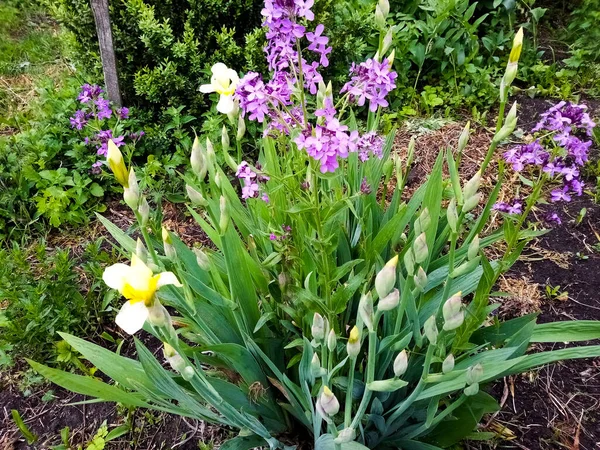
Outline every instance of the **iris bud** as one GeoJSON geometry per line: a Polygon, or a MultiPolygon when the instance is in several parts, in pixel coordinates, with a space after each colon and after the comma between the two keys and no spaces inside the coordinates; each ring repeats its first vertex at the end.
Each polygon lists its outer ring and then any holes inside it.
{"type": "Polygon", "coordinates": [[[468,212],[475,208],[480,202],[482,197],[482,193],[479,192],[465,200],[465,202],[463,206],[463,212],[468,212]]]}
{"type": "Polygon", "coordinates": [[[388,295],[393,288],[396,282],[396,268],[398,260],[398,254],[388,261],[382,269],[376,276],[375,281],[375,287],[379,298],[383,298],[388,295]]]}
{"type": "Polygon", "coordinates": [[[437,341],[438,334],[438,330],[437,328],[435,315],[433,315],[424,323],[424,333],[427,338],[431,344],[435,345],[437,341]]]}
{"type": "Polygon", "coordinates": [[[363,322],[367,327],[369,331],[373,331],[373,302],[372,297],[370,292],[362,295],[358,308],[361,319],[362,318],[363,322]]]}
{"type": "Polygon", "coordinates": [[[203,195],[191,186],[190,185],[186,185],[186,191],[189,198],[193,205],[198,206],[205,206],[209,203],[207,201],[203,196],[203,195]]]}
{"type": "Polygon", "coordinates": [[[378,309],[382,311],[388,311],[394,309],[399,303],[399,293],[398,289],[393,289],[392,292],[382,299],[380,299],[378,305],[378,309]]]}
{"type": "Polygon", "coordinates": [[[223,150],[226,154],[229,150],[230,144],[230,141],[228,133],[227,128],[223,125],[221,137],[221,141],[223,150]]]}
{"type": "Polygon", "coordinates": [[[330,352],[332,352],[336,349],[337,339],[336,335],[333,329],[331,329],[328,336],[327,341],[327,346],[330,352]]]}
{"type": "Polygon", "coordinates": [[[244,135],[246,130],[245,119],[244,119],[241,114],[238,118],[238,124],[236,136],[237,140],[241,140],[242,139],[244,135]]]}
{"type": "Polygon", "coordinates": [[[424,270],[420,265],[419,267],[414,278],[414,281],[417,288],[420,292],[424,292],[426,286],[428,281],[426,272],[424,270]]]}
{"type": "Polygon", "coordinates": [[[413,249],[414,257],[416,263],[420,264],[426,260],[428,256],[428,250],[425,233],[421,233],[416,239],[413,245],[413,249]]]}
{"type": "Polygon", "coordinates": [[[384,28],[386,25],[386,18],[383,13],[379,4],[376,6],[375,15],[375,21],[376,25],[380,28],[384,28]]]}
{"type": "Polygon", "coordinates": [[[149,205],[146,198],[142,197],[140,204],[138,208],[138,213],[140,214],[141,222],[140,226],[146,226],[148,222],[149,218],[149,205]]]}
{"type": "Polygon", "coordinates": [[[313,321],[311,329],[312,334],[313,338],[317,343],[324,339],[325,335],[324,319],[320,314],[315,312],[313,317],[313,321]]]}
{"type": "Polygon", "coordinates": [[[467,396],[471,396],[476,395],[479,391],[479,383],[473,383],[465,388],[464,390],[464,394],[467,396]]]}
{"type": "Polygon", "coordinates": [[[443,308],[443,317],[445,322],[443,328],[444,330],[449,331],[453,330],[461,326],[464,321],[464,312],[462,309],[462,296],[460,291],[451,297],[444,303],[443,308]]]}
{"type": "Polygon", "coordinates": [[[442,371],[443,373],[447,373],[451,372],[454,368],[455,364],[455,360],[453,355],[449,354],[444,360],[442,364],[442,371]]]}
{"type": "Polygon", "coordinates": [[[210,261],[208,257],[204,251],[202,249],[198,248],[194,248],[193,250],[196,256],[196,261],[199,267],[202,269],[206,271],[210,270],[210,261]]]}
{"type": "Polygon", "coordinates": [[[406,371],[408,367],[408,358],[406,350],[404,350],[398,354],[395,359],[393,365],[393,370],[396,377],[401,377],[406,371]]]}
{"type": "Polygon", "coordinates": [[[145,248],[143,243],[140,238],[138,238],[136,244],[136,255],[139,259],[145,263],[147,259],[148,254],[145,248]]]}
{"type": "Polygon", "coordinates": [[[468,142],[470,135],[470,121],[468,121],[466,125],[462,131],[460,136],[459,137],[457,147],[457,151],[458,153],[462,153],[468,142]]]}
{"type": "Polygon", "coordinates": [[[416,220],[414,224],[415,234],[419,235],[427,231],[431,223],[431,220],[428,208],[424,208],[423,210],[416,220]]]}
{"type": "Polygon", "coordinates": [[[355,439],[356,435],[354,428],[348,427],[339,432],[337,437],[334,439],[334,443],[337,444],[341,444],[351,442],[355,439]]]}
{"type": "Polygon", "coordinates": [[[114,175],[117,180],[124,188],[128,188],[129,175],[121,152],[112,140],[109,140],[108,143],[107,162],[114,175]]]}
{"type": "Polygon", "coordinates": [[[172,239],[167,229],[163,226],[162,229],[162,235],[163,243],[165,254],[168,258],[172,259],[176,257],[176,253],[174,248],[172,244],[172,239]]]}
{"type": "Polygon", "coordinates": [[[220,218],[219,225],[221,232],[221,234],[225,234],[227,230],[229,223],[230,216],[229,215],[227,201],[225,197],[221,195],[220,200],[220,218]]]}
{"type": "Polygon", "coordinates": [[[347,352],[350,357],[355,358],[359,354],[361,345],[360,342],[360,335],[359,330],[356,325],[351,329],[347,344],[347,352]]]}
{"type": "Polygon", "coordinates": [[[479,189],[481,181],[481,171],[479,171],[464,185],[463,194],[466,201],[477,193],[479,189]]]}
{"type": "Polygon", "coordinates": [[[130,170],[128,178],[128,187],[124,187],[124,195],[123,193],[125,203],[134,211],[138,208],[139,200],[139,194],[140,196],[139,188],[136,177],[133,167],[130,170]]]}
{"type": "Polygon", "coordinates": [[[472,260],[473,259],[478,255],[480,247],[480,243],[478,235],[476,235],[469,246],[467,256],[468,260],[472,260]]]}
{"type": "Polygon", "coordinates": [[[387,32],[383,39],[382,44],[381,54],[384,55],[388,50],[391,46],[393,41],[393,27],[390,27],[387,32]]]}
{"type": "Polygon", "coordinates": [[[386,19],[389,14],[390,10],[390,5],[388,0],[379,0],[378,3],[379,8],[386,19]]]}
{"type": "Polygon", "coordinates": [[[314,353],[311,361],[311,365],[310,366],[313,377],[317,377],[321,376],[321,365],[319,357],[317,353],[314,353]]]}
{"type": "Polygon", "coordinates": [[[483,376],[484,370],[482,365],[478,363],[477,365],[471,366],[467,369],[466,376],[466,378],[467,384],[471,385],[472,384],[477,383],[481,380],[483,376]]]}
{"type": "Polygon", "coordinates": [[[181,376],[187,381],[191,380],[194,377],[195,373],[195,372],[192,366],[186,366],[181,373],[181,376]]]}
{"type": "Polygon", "coordinates": [[[415,264],[413,252],[412,248],[409,248],[406,252],[404,256],[404,264],[406,269],[409,276],[413,276],[414,274],[414,268],[415,264]]]}
{"type": "Polygon", "coordinates": [[[198,137],[196,136],[193,143],[192,148],[190,160],[191,166],[193,171],[200,180],[202,180],[205,178],[207,171],[207,167],[204,155],[203,156],[204,151],[198,137]]]}
{"type": "Polygon", "coordinates": [[[338,413],[340,408],[339,402],[328,386],[324,386],[323,391],[320,397],[320,404],[322,409],[327,415],[332,416],[338,413]]]}
{"type": "Polygon", "coordinates": [[[453,233],[457,233],[458,223],[458,216],[456,204],[456,199],[452,198],[448,206],[447,213],[447,218],[448,224],[450,228],[453,233]]]}

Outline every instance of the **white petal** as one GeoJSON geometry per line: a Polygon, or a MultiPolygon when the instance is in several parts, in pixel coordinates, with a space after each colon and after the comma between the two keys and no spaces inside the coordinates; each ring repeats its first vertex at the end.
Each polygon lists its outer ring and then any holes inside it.
{"type": "Polygon", "coordinates": [[[227,66],[223,63],[218,62],[220,63],[215,63],[211,68],[212,75],[219,76],[224,73],[225,73],[229,70],[227,66]]]}
{"type": "Polygon", "coordinates": [[[215,87],[211,84],[203,84],[205,85],[201,85],[199,90],[203,93],[210,93],[215,92],[215,87]]]}
{"type": "Polygon", "coordinates": [[[237,85],[239,81],[239,77],[236,71],[232,69],[228,69],[228,76],[230,79],[232,84],[235,86],[237,85]]]}
{"type": "Polygon", "coordinates": [[[117,289],[120,293],[121,292],[128,276],[131,268],[125,264],[118,263],[106,268],[103,273],[103,280],[107,286],[113,289],[117,289]]]}
{"type": "Polygon", "coordinates": [[[168,285],[174,285],[177,287],[182,287],[182,285],[178,280],[175,274],[171,272],[163,272],[159,274],[159,276],[157,284],[157,289],[163,286],[168,285]]]}
{"type": "Polygon", "coordinates": [[[234,111],[234,104],[233,97],[229,95],[221,95],[219,101],[217,105],[217,111],[224,114],[228,114],[234,111]]]}
{"type": "Polygon", "coordinates": [[[147,308],[143,302],[132,303],[128,301],[122,307],[116,317],[115,321],[119,327],[129,334],[133,334],[142,329],[149,313],[147,308]]]}

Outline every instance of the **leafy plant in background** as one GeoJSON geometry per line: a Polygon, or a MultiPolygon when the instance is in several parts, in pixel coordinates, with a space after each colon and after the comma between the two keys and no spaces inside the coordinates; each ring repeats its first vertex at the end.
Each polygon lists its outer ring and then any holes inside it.
{"type": "Polygon", "coordinates": [[[60,350],[55,344],[60,338],[55,332],[67,329],[75,333],[87,333],[97,325],[103,314],[110,310],[110,302],[113,298],[99,282],[89,286],[89,291],[86,295],[80,294],[81,276],[75,267],[80,263],[84,273],[91,278],[104,265],[114,260],[108,253],[101,250],[99,242],[91,243],[87,246],[82,256],[82,262],[71,257],[68,250],[60,250],[52,253],[46,249],[46,242],[42,240],[26,247],[14,242],[11,247],[0,249],[0,297],[3,303],[0,312],[0,348],[8,347],[2,365],[8,365],[16,358],[27,355],[48,361],[53,360],[60,350]]]}
{"type": "MultiPolygon", "coordinates": [[[[191,213],[215,247],[190,249],[165,228],[158,239],[148,234],[149,208],[133,167],[128,168],[118,148],[109,141],[108,164],[124,190],[124,199],[136,214],[143,239],[136,242],[107,220],[101,219],[132,261],[107,267],[102,278],[127,299],[115,320],[129,334],[144,329],[162,341],[167,368],[136,338],[138,360],[123,357],[67,333],[64,339],[119,386],[30,363],[35,370],[64,387],[106,400],[183,415],[239,429],[241,433],[221,448],[285,447],[278,437],[284,431],[301,427],[313,435],[315,449],[448,448],[465,437],[486,438],[473,431],[484,414],[499,409],[496,401],[480,389],[486,382],[562,359],[598,356],[600,345],[526,354],[530,342],[583,341],[599,337],[600,323],[586,321],[537,324],[535,314],[504,322],[490,316],[498,305],[489,305],[489,294],[498,276],[510,268],[530,239],[540,233],[506,221],[503,228],[483,236],[503,176],[484,203],[479,184],[498,146],[516,127],[516,103],[504,117],[508,91],[516,75],[523,33],[517,35],[501,85],[500,113],[495,134],[479,173],[462,184],[458,175],[459,160],[470,136],[467,126],[455,149],[442,150],[428,179],[406,203],[401,200],[410,165],[391,155],[394,132],[385,138],[378,133],[381,114],[396,79],[382,30],[378,55],[352,67],[349,80],[334,102],[333,88],[319,78],[331,50],[322,25],[306,28],[312,17],[311,0],[268,0],[264,8],[269,43],[265,50],[272,75],[269,81],[253,71],[240,78],[224,65],[214,65],[211,82],[202,89],[215,92],[232,125],[224,131],[220,150],[227,165],[237,170],[234,184],[216,161],[216,147],[209,139],[203,147],[197,139],[191,154],[192,173],[185,174],[191,213]],[[239,144],[248,120],[265,124],[257,164],[228,153],[231,133],[239,144]],[[490,262],[481,249],[504,239],[504,255],[490,262]],[[369,108],[365,129],[358,126],[353,113],[354,106],[369,108]],[[387,185],[384,196],[377,196],[381,184],[387,185]],[[467,213],[479,215],[467,224],[467,213]],[[448,167],[449,179],[443,177],[443,165],[448,167]]],[[[390,5],[380,0],[376,14],[386,18],[390,5]]]]}

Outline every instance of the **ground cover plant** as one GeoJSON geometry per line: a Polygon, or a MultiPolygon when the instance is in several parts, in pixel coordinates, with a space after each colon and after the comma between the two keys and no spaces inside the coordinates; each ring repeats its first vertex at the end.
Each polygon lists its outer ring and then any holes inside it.
{"type": "MultiPolygon", "coordinates": [[[[323,25],[312,25],[311,2],[285,0],[265,3],[266,51],[271,78],[252,71],[242,77],[222,63],[213,65],[211,82],[200,87],[203,93],[216,92],[217,110],[229,116],[230,126],[224,129],[220,145],[196,139],[191,151],[191,171],[183,175],[190,204],[189,211],[212,242],[212,247],[190,249],[165,228],[159,237],[148,234],[150,208],[133,167],[128,167],[115,142],[108,141],[107,165],[124,189],[124,201],[135,213],[142,236],[137,242],[105,219],[101,219],[131,262],[112,265],[103,272],[104,282],[127,298],[115,321],[129,335],[144,329],[161,341],[168,369],[136,338],[137,360],[124,357],[70,334],[61,334],[67,342],[119,386],[29,362],[37,371],[61,386],[109,401],[150,408],[229,426],[241,432],[223,448],[285,447],[282,432],[301,425],[311,434],[315,448],[446,448],[466,438],[484,439],[490,436],[474,430],[484,414],[498,410],[496,401],[479,388],[489,381],[563,359],[599,356],[600,348],[594,345],[527,353],[530,343],[586,341],[598,337],[599,322],[579,321],[537,324],[535,314],[503,322],[491,315],[498,306],[488,302],[495,280],[513,265],[527,243],[541,232],[523,227],[538,198],[533,195],[519,214],[505,216],[502,228],[483,234],[501,187],[504,170],[498,171],[496,188],[484,199],[479,187],[499,144],[511,135],[517,124],[516,103],[505,113],[509,90],[516,76],[523,34],[517,33],[501,84],[498,121],[490,147],[477,174],[461,183],[457,170],[470,133],[466,127],[456,147],[440,152],[428,180],[407,202],[401,201],[411,160],[390,159],[393,132],[386,137],[379,133],[382,109],[388,106],[387,95],[395,86],[394,56],[383,29],[376,56],[351,67],[348,81],[336,96],[320,75],[331,51],[323,25]],[[264,124],[264,134],[257,142],[258,162],[244,160],[241,145],[247,120],[264,124]],[[503,240],[503,253],[490,261],[482,249],[503,240]],[[354,106],[369,108],[365,123],[356,121],[354,106]],[[236,177],[215,163],[217,150],[236,177]],[[228,153],[234,137],[238,152],[228,153]]],[[[377,7],[384,20],[389,11],[384,0],[377,7]]],[[[533,187],[542,190],[544,176],[533,187]]]]}

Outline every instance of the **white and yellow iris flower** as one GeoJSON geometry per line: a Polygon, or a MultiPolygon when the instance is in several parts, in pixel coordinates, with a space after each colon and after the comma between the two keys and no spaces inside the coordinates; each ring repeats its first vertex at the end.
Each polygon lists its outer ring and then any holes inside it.
{"type": "Polygon", "coordinates": [[[116,318],[116,324],[129,334],[133,334],[142,328],[150,313],[149,309],[155,304],[154,295],[159,288],[166,285],[182,286],[173,272],[164,272],[154,275],[151,269],[137,256],[133,253],[130,265],[119,263],[106,268],[103,274],[103,280],[109,287],[118,290],[128,301],[123,305],[116,318]]]}
{"type": "Polygon", "coordinates": [[[229,114],[233,112],[236,106],[233,97],[236,88],[239,82],[239,77],[235,70],[228,68],[224,63],[215,63],[211,69],[212,75],[210,84],[205,84],[200,87],[200,91],[204,93],[210,93],[215,92],[219,94],[220,98],[216,109],[223,114],[229,114]]]}

